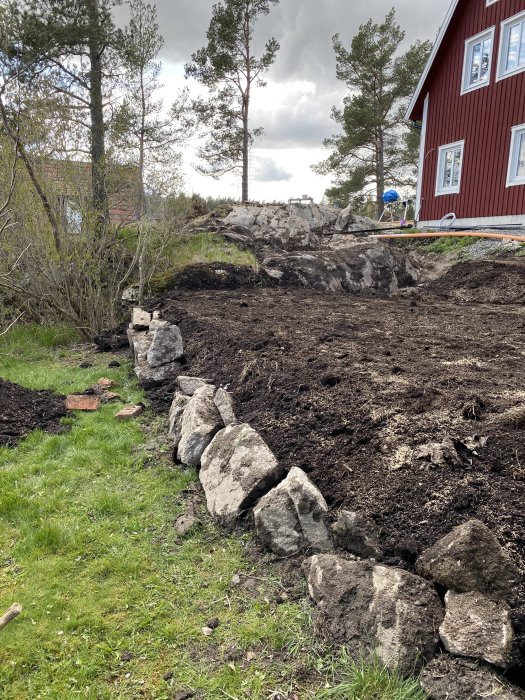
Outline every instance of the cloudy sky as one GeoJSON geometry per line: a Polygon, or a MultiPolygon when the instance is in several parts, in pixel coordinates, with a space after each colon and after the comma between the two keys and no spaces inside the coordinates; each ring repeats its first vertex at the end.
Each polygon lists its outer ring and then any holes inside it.
{"type": "MultiPolygon", "coordinates": [[[[370,18],[380,22],[393,5],[393,0],[282,0],[257,25],[257,40],[262,43],[272,36],[278,40],[281,47],[275,63],[267,75],[268,87],[254,91],[251,111],[251,126],[263,126],[265,132],[252,149],[250,159],[250,198],[263,201],[282,200],[307,194],[319,201],[331,179],[314,175],[310,166],[326,157],[327,152],[322,146],[322,140],[333,133],[335,126],[329,117],[332,106],[341,104],[346,88],[335,78],[335,62],[331,39],[337,32],[347,47],[359,26],[370,18]]],[[[183,67],[193,53],[205,44],[205,35],[211,16],[213,0],[149,0],[156,3],[160,28],[166,43],[161,55],[163,63],[164,101],[168,104],[178,88],[186,84],[193,90],[196,85],[184,80],[183,67]]],[[[417,39],[434,39],[446,13],[450,0],[398,0],[395,4],[399,23],[406,30],[407,45],[417,39]]],[[[238,177],[222,178],[219,182],[197,175],[191,166],[195,159],[195,145],[186,151],[185,183],[187,191],[207,195],[240,197],[240,181],[238,177]]]]}

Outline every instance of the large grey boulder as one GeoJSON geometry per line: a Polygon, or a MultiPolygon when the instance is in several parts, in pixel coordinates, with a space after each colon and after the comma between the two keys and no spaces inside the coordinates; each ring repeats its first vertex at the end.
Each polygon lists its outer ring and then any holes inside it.
{"type": "Polygon", "coordinates": [[[153,338],[150,346],[147,352],[147,361],[150,367],[155,368],[175,361],[181,358],[184,354],[182,338],[179,328],[175,325],[168,325],[156,329],[153,334],[153,338]]]}
{"type": "Polygon", "coordinates": [[[170,407],[168,419],[168,436],[173,442],[175,447],[177,446],[180,440],[182,432],[182,426],[183,414],[186,407],[190,400],[190,397],[177,390],[175,393],[170,407]]]}
{"type": "Polygon", "coordinates": [[[410,261],[410,255],[406,253],[401,254],[393,248],[374,241],[355,242],[341,250],[324,250],[292,252],[268,255],[262,262],[262,269],[272,278],[283,284],[308,287],[322,291],[354,293],[369,289],[373,289],[387,296],[397,291],[401,287],[415,284],[418,279],[418,268],[415,262],[410,261]]]}
{"type": "Polygon", "coordinates": [[[180,429],[180,439],[178,445],[177,456],[180,462],[189,466],[198,467],[204,451],[222,425],[221,419],[213,400],[215,388],[209,385],[205,385],[195,391],[183,411],[180,429]]]}
{"type": "Polygon", "coordinates": [[[261,499],[254,509],[255,524],[258,537],[264,545],[277,554],[284,556],[291,556],[305,550],[313,552],[330,551],[332,547],[328,522],[328,507],[322,494],[301,469],[293,467],[285,479],[261,499]]]}
{"type": "Polygon", "coordinates": [[[317,633],[333,642],[339,642],[346,646],[351,656],[358,657],[368,652],[377,654],[380,660],[389,668],[396,669],[403,675],[407,676],[417,672],[425,660],[432,657],[438,641],[438,628],[443,618],[443,608],[433,585],[415,575],[397,568],[375,565],[369,561],[348,561],[334,555],[320,554],[312,557],[304,563],[303,568],[307,577],[310,595],[316,604],[315,625],[317,633]]]}
{"type": "Polygon", "coordinates": [[[379,546],[375,524],[359,513],[344,510],[340,512],[336,521],[332,526],[332,530],[335,544],[346,551],[363,558],[374,558],[378,556],[381,550],[379,546]]]}
{"type": "Polygon", "coordinates": [[[140,385],[147,390],[161,385],[175,379],[180,368],[179,363],[172,363],[155,368],[150,367],[146,362],[142,362],[136,366],[134,370],[140,385]]]}
{"type": "Polygon", "coordinates": [[[442,654],[430,662],[423,670],[420,679],[423,690],[430,696],[431,700],[525,700],[525,693],[519,689],[511,686],[500,676],[495,673],[490,669],[480,665],[474,661],[455,657],[448,654],[442,654]]]}
{"type": "Polygon", "coordinates": [[[457,655],[482,659],[498,667],[506,668],[513,664],[515,637],[510,614],[510,609],[506,603],[492,601],[478,592],[458,593],[449,590],[445,597],[445,618],[439,630],[441,639],[446,649],[450,652],[457,655]]]}
{"type": "Polygon", "coordinates": [[[521,577],[519,570],[506,551],[502,548],[493,534],[481,521],[473,519],[457,527],[431,547],[423,552],[416,562],[416,571],[421,575],[429,578],[445,587],[459,592],[478,591],[495,598],[509,598],[521,577]]]}
{"type": "Polygon", "coordinates": [[[224,525],[233,525],[235,521],[265,493],[278,482],[282,475],[282,470],[275,457],[260,435],[247,424],[240,424],[227,427],[218,432],[202,456],[199,477],[205,492],[208,510],[213,517],[224,525]]]}

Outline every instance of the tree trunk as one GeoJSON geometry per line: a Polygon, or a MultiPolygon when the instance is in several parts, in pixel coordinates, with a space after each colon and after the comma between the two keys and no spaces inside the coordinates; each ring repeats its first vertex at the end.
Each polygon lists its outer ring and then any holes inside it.
{"type": "Polygon", "coordinates": [[[138,176],[138,190],[137,194],[138,198],[137,212],[139,220],[145,213],[144,171],[145,153],[146,114],[146,103],[144,83],[144,67],[141,66],[140,84],[141,94],[141,122],[139,142],[139,160],[138,167],[139,171],[138,176]]]}
{"type": "Polygon", "coordinates": [[[60,253],[61,247],[61,240],[58,222],[53,208],[36,175],[35,171],[24,147],[19,138],[18,134],[11,127],[2,97],[0,95],[0,116],[4,129],[16,148],[17,152],[23,163],[45,211],[47,217],[50,224],[56,251],[60,253]]]}
{"type": "Polygon", "coordinates": [[[384,135],[383,130],[379,128],[376,134],[376,185],[377,207],[377,218],[380,218],[384,210],[384,206],[383,197],[385,185],[384,168],[384,135]]]}
{"type": "Polygon", "coordinates": [[[92,169],[92,199],[95,216],[95,225],[97,234],[103,234],[109,223],[109,211],[106,184],[105,134],[102,88],[102,49],[100,37],[100,17],[98,0],[87,0],[90,22],[89,37],[88,41],[90,65],[90,78],[89,83],[91,124],[90,126],[92,169]]]}
{"type": "Polygon", "coordinates": [[[244,203],[249,201],[248,185],[249,171],[249,162],[248,158],[249,154],[249,143],[248,120],[248,101],[245,107],[243,105],[243,150],[242,154],[243,158],[242,173],[242,202],[244,203]]]}
{"type": "Polygon", "coordinates": [[[246,88],[242,98],[242,115],[243,133],[242,156],[243,161],[242,166],[242,194],[241,199],[243,203],[249,201],[248,185],[249,177],[249,104],[250,100],[251,74],[250,34],[250,19],[247,11],[244,17],[244,40],[245,56],[246,78],[246,88]]]}

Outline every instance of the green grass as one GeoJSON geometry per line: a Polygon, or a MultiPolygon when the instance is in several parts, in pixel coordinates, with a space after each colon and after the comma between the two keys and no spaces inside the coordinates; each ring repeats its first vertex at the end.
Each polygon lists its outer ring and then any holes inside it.
{"type": "Polygon", "coordinates": [[[349,668],[343,674],[343,680],[332,687],[318,693],[317,697],[322,700],[426,700],[428,696],[423,692],[418,680],[405,680],[396,673],[387,669],[377,660],[367,662],[361,661],[356,662],[348,659],[342,654],[341,663],[349,668]]]}
{"type": "Polygon", "coordinates": [[[258,269],[258,261],[251,251],[239,249],[236,245],[226,242],[221,235],[210,233],[201,233],[190,236],[179,236],[170,249],[170,255],[173,265],[173,272],[182,269],[190,265],[216,262],[241,266],[247,266],[254,269],[258,269]]]}
{"type": "MultiPolygon", "coordinates": [[[[0,448],[0,612],[16,601],[23,605],[23,613],[0,632],[0,697],[5,700],[86,698],[90,700],[169,699],[179,689],[196,689],[199,697],[265,700],[277,692],[296,691],[301,699],[321,697],[318,690],[334,684],[349,665],[328,653],[321,657],[309,631],[310,608],[307,601],[275,603],[280,584],[268,564],[253,565],[245,554],[252,543],[249,535],[228,535],[205,517],[184,539],[177,535],[172,524],[183,509],[185,492],[196,479],[195,472],[176,470],[165,451],[163,421],[147,414],[142,421],[118,422],[113,418],[118,406],[105,404],[98,412],[66,418],[66,431],[57,435],[35,431],[14,448],[0,448]],[[257,595],[230,584],[233,574],[256,577],[262,591],[257,595]],[[202,635],[202,628],[211,617],[218,617],[221,623],[210,638],[202,635]],[[126,661],[123,652],[132,653],[126,661]]],[[[19,326],[0,339],[0,376],[32,388],[50,388],[63,393],[82,390],[104,375],[117,380],[119,394],[131,402],[143,398],[125,362],[118,370],[106,367],[112,356],[91,354],[70,331],[19,326]],[[78,363],[87,357],[95,366],[80,370],[78,363]]],[[[332,691],[349,700],[420,700],[420,696],[407,694],[382,674],[371,696],[345,680],[332,691]]]]}
{"type": "Polygon", "coordinates": [[[431,244],[423,243],[425,252],[428,252],[442,254],[455,254],[460,252],[465,248],[479,240],[477,238],[464,236],[465,237],[444,237],[435,239],[431,244]]]}

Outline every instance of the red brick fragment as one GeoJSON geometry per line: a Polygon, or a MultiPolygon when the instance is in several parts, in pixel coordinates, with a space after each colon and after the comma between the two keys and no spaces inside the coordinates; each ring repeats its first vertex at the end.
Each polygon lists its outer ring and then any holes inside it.
{"type": "Polygon", "coordinates": [[[100,405],[100,401],[99,397],[92,395],[78,395],[75,394],[66,396],[66,409],[69,410],[92,411],[96,411],[100,405]]]}
{"type": "Polygon", "coordinates": [[[141,404],[133,406],[127,406],[122,409],[117,413],[115,417],[122,420],[136,417],[142,413],[144,408],[141,404]]]}
{"type": "Polygon", "coordinates": [[[116,383],[114,380],[107,378],[101,378],[96,383],[93,388],[96,393],[101,393],[110,389],[116,385],[116,383]]]}

